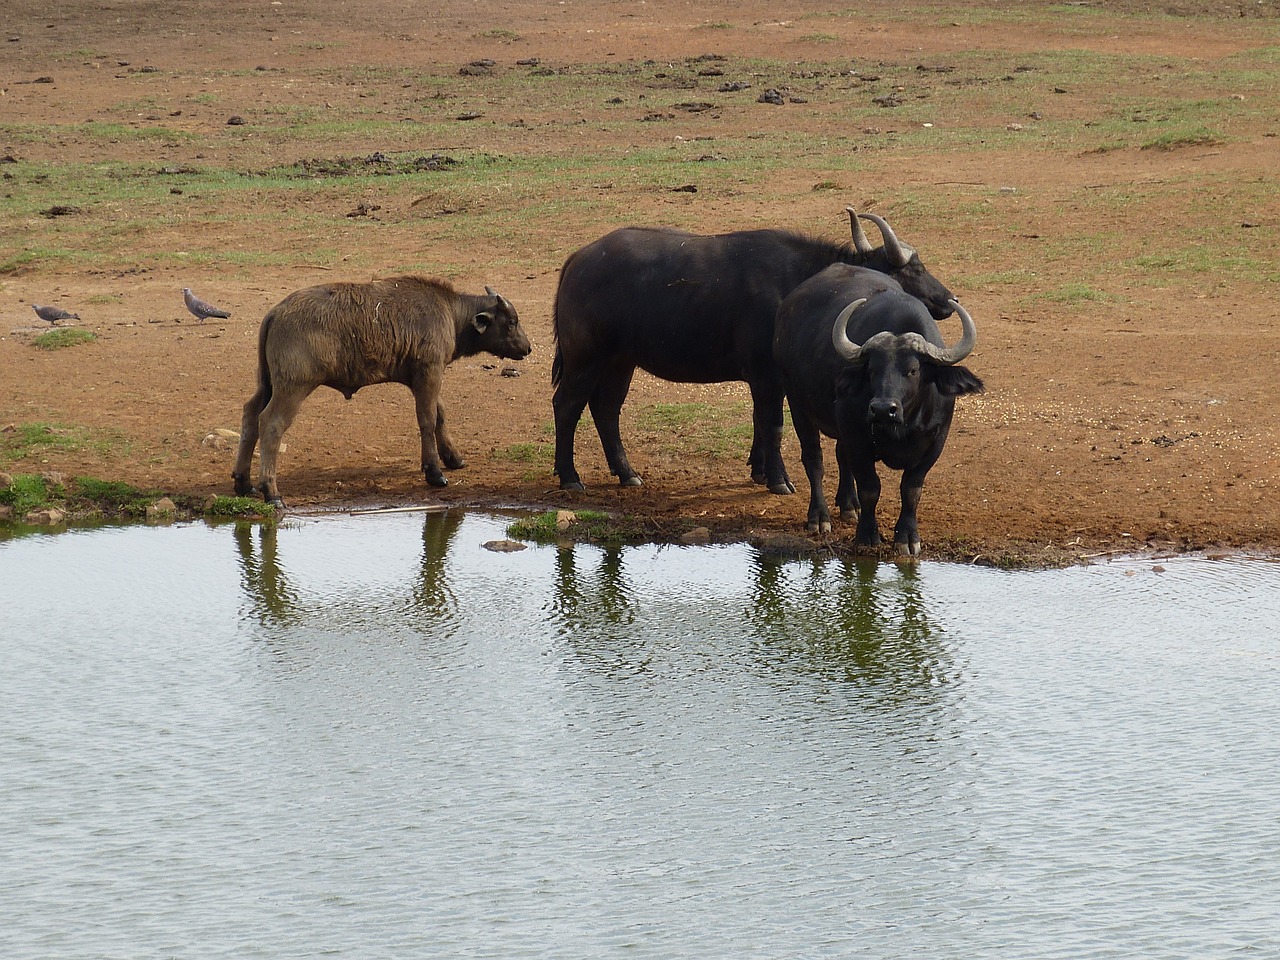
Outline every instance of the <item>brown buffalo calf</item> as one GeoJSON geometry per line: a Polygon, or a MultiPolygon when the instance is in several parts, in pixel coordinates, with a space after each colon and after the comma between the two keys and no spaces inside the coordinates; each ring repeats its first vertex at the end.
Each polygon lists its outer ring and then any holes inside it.
{"type": "Polygon", "coordinates": [[[442,465],[454,470],[465,465],[445,428],[445,415],[439,399],[444,369],[454,359],[483,352],[518,361],[532,351],[512,304],[488,286],[484,296],[457,292],[446,281],[415,276],[402,276],[365,283],[334,283],[307,288],[290,294],[267,313],[260,327],[258,389],[244,406],[240,443],[233,478],[237,495],[252,493],[249,475],[254,447],[261,440],[258,490],[266,500],[284,507],[276,483],[276,464],[281,441],[306,397],[320,386],[331,386],[349,399],[362,387],[383,382],[405,383],[414,394],[422,445],[421,466],[428,484],[446,486],[442,465]]]}

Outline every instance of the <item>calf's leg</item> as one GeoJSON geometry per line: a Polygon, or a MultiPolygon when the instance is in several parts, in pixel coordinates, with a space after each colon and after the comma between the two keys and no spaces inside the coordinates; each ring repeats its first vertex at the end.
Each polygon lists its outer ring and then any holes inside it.
{"type": "Polygon", "coordinates": [[[259,489],[264,499],[280,508],[285,507],[277,486],[277,459],[282,438],[294,419],[303,401],[315,389],[314,385],[282,385],[276,384],[271,397],[258,419],[260,442],[259,489]]]}
{"type": "Polygon", "coordinates": [[[436,432],[437,422],[440,415],[438,398],[443,377],[443,365],[431,365],[418,372],[410,386],[415,398],[415,406],[421,440],[421,468],[427,483],[432,486],[443,487],[449,484],[443,473],[436,432]]]}
{"type": "Polygon", "coordinates": [[[446,429],[444,407],[442,402],[437,401],[436,410],[436,446],[445,467],[450,470],[459,469],[465,466],[465,461],[453,443],[446,429]]]}
{"type": "Polygon", "coordinates": [[[236,460],[232,475],[235,494],[239,496],[250,496],[253,490],[250,477],[252,455],[259,438],[259,418],[271,397],[271,387],[269,383],[260,383],[259,387],[243,408],[240,437],[236,460]]]}

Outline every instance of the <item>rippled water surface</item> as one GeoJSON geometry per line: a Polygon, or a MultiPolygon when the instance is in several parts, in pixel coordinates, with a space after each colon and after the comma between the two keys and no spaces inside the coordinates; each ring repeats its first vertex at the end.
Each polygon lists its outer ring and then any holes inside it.
{"type": "Polygon", "coordinates": [[[506,521],[455,513],[299,520],[275,530],[232,526],[111,529],[0,542],[0,955],[7,958],[558,957],[1208,958],[1280,956],[1280,564],[1256,560],[1126,561],[1064,571],[1013,573],[929,563],[909,567],[769,559],[746,547],[484,550],[506,521]]]}

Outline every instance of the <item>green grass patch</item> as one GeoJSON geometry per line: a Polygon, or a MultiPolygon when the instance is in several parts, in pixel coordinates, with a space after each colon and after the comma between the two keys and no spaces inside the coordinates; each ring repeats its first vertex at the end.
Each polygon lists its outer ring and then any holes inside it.
{"type": "Polygon", "coordinates": [[[276,520],[278,515],[274,505],[252,497],[230,496],[215,496],[204,508],[203,515],[214,518],[255,518],[272,521],[276,520]]]}
{"type": "Polygon", "coordinates": [[[1067,305],[1077,305],[1086,303],[1113,302],[1118,298],[1081,282],[1071,282],[1033,295],[1029,299],[1034,301],[1038,300],[1067,305]]]}
{"type": "Polygon", "coordinates": [[[507,533],[510,538],[545,544],[557,543],[565,540],[627,543],[645,539],[631,522],[617,520],[605,512],[587,510],[573,511],[574,518],[564,530],[560,529],[558,518],[559,511],[551,511],[518,520],[508,526],[507,533]]]}
{"type": "Polygon", "coordinates": [[[1163,134],[1142,144],[1142,149],[1147,150],[1172,151],[1184,148],[1220,145],[1225,142],[1225,138],[1217,132],[1202,127],[1189,130],[1171,131],[1163,134]]]}
{"type": "Polygon", "coordinates": [[[554,455],[554,448],[550,443],[536,442],[523,442],[509,445],[495,452],[495,458],[501,460],[520,463],[551,463],[554,455]]]}
{"type": "Polygon", "coordinates": [[[665,448],[685,450],[718,457],[725,456],[744,457],[749,449],[753,431],[750,403],[743,402],[724,407],[701,403],[662,403],[638,407],[633,416],[633,423],[638,429],[671,437],[665,448]]]}
{"type": "Polygon", "coordinates": [[[93,342],[98,339],[96,334],[87,330],[76,328],[64,328],[51,330],[36,337],[32,342],[33,346],[44,350],[51,351],[93,342]]]}
{"type": "Polygon", "coordinates": [[[74,451],[84,449],[92,444],[88,429],[39,422],[17,425],[0,432],[0,459],[11,461],[52,450],[74,451]]]}
{"type": "Polygon", "coordinates": [[[30,512],[50,505],[51,498],[61,492],[61,487],[50,485],[39,475],[21,474],[13,476],[11,484],[6,488],[0,489],[0,504],[12,507],[14,519],[20,519],[30,512]]]}

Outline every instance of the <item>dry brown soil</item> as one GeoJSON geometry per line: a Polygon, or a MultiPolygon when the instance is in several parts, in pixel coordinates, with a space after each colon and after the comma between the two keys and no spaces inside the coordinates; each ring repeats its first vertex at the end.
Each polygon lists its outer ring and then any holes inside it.
{"type": "MultiPolygon", "coordinates": [[[[1114,207],[1091,209],[1073,199],[1090,187],[1150,189],[1193,175],[1227,171],[1249,181],[1275,176],[1279,120],[1271,115],[1228,142],[1170,151],[1005,150],[948,155],[908,152],[868,183],[840,173],[835,190],[816,190],[811,169],[776,175],[766,189],[696,192],[636,191],[616,224],[552,219],[461,250],[440,227],[451,212],[380,196],[376,185],[345,197],[321,192],[302,209],[280,209],[264,224],[257,206],[272,200],[244,192],[242,211],[176,196],[170,221],[131,233],[129,204],[65,198],[113,228],[121,246],[203,252],[189,264],[153,260],[132,270],[103,269],[82,261],[35,262],[0,279],[0,422],[77,424],[125,438],[124,452],[49,452],[6,467],[92,475],[185,494],[229,493],[232,451],[202,442],[216,428],[235,428],[254,379],[256,329],[263,312],[290,291],[316,282],[396,274],[405,264],[440,263],[463,290],[492,284],[515,302],[536,346],[517,377],[504,377],[493,358],[462,359],[449,369],[445,391],[455,438],[470,460],[444,491],[427,490],[419,472],[410,396],[396,385],[368,388],[349,403],[330,390],[316,393],[287,437],[280,486],[291,506],[318,508],[440,500],[451,504],[597,507],[636,517],[660,538],[703,524],[725,540],[801,532],[807,498],[794,437],[783,448],[800,494],[778,498],[751,484],[739,457],[693,451],[628,417],[646,404],[698,402],[746,413],[743,385],[673,386],[638,374],[623,427],[645,487],[621,490],[608,475],[592,429],[579,430],[578,459],[588,493],[561,493],[545,459],[533,465],[511,458],[512,445],[549,443],[552,300],[559,266],[566,254],[620,223],[687,223],[690,208],[708,233],[769,224],[840,238],[846,202],[886,213],[942,279],[961,260],[969,273],[996,272],[1002,260],[1047,260],[1046,238],[1093,233],[1104,216],[1132,250],[1158,243],[1180,213],[1130,220],[1114,207]],[[31,302],[78,307],[98,343],[46,353],[30,346],[31,302]],[[981,213],[964,222],[928,223],[894,207],[897,195],[969,191],[981,213]],[[232,310],[232,319],[198,324],[182,310],[179,289],[186,286],[232,310]],[[233,253],[268,250],[294,253],[287,265],[240,266],[233,253]],[[345,216],[361,202],[382,207],[361,221],[345,216]],[[308,262],[304,249],[338,250],[308,262]]],[[[179,148],[127,137],[90,163],[155,154],[156,165],[236,164],[251,169],[313,156],[348,156],[411,144],[294,144],[252,136],[253,117],[279,103],[308,103],[337,117],[373,101],[402,112],[413,91],[385,74],[346,84],[315,82],[317,67],[362,63],[453,75],[473,58],[492,57],[503,71],[524,57],[546,64],[673,62],[711,52],[731,57],[834,58],[832,34],[843,58],[901,66],[983,46],[1031,52],[1059,43],[1119,55],[1222,58],[1259,43],[1255,8],[1230,3],[1165,4],[1183,16],[1143,19],[1121,33],[967,24],[965,2],[942,28],[934,4],[917,20],[852,16],[796,27],[823,3],[567,0],[561,3],[500,0],[333,0],[44,3],[8,0],[0,14],[0,111],[9,123],[67,122],[64,135],[0,148],[22,163],[86,154],[73,125],[94,119],[220,133],[230,113],[250,118],[237,158],[215,138],[179,148]],[[142,66],[149,69],[146,104],[126,113],[142,66]]],[[[1206,278],[1202,290],[1167,301],[1150,287],[1092,304],[1012,305],[1004,287],[956,288],[979,324],[979,347],[967,364],[989,384],[985,397],[962,399],[948,450],[928,481],[920,516],[926,556],[1061,560],[1124,551],[1258,550],[1279,549],[1275,289],[1206,278]]],[[[459,122],[454,143],[417,143],[414,148],[490,150],[636,148],[631,129],[615,145],[591,117],[535,116],[500,95],[447,107],[486,113],[487,127],[459,122]]],[[[756,105],[651,124],[654,141],[689,139],[756,126],[764,136],[782,109],[791,128],[829,124],[820,96],[806,104],[756,105]]],[[[1089,277],[1100,251],[1081,250],[1043,265],[1055,280],[1089,277]]],[[[498,224],[509,214],[503,194],[475,199],[498,224]]],[[[1254,211],[1249,227],[1275,230],[1276,205],[1254,211]]],[[[888,480],[881,527],[890,530],[898,496],[888,480]]],[[[824,543],[846,546],[853,531],[844,524],[824,543]]],[[[1051,102],[1054,109],[1073,110],[1069,93],[1051,102]]],[[[1242,230],[1237,218],[1204,229],[1242,230]]]]}

